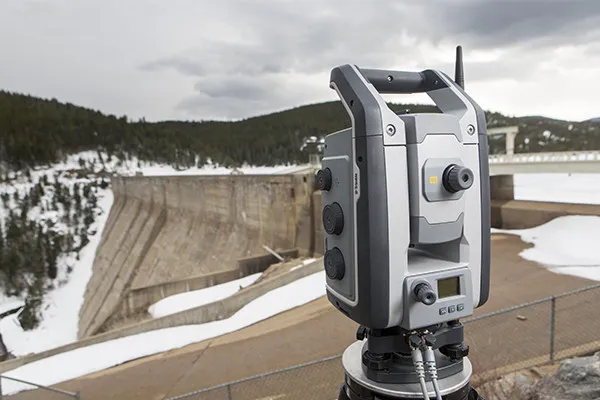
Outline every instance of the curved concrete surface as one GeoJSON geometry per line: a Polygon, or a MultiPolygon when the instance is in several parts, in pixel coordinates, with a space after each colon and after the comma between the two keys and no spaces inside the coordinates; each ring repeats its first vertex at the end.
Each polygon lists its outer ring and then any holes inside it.
{"type": "Polygon", "coordinates": [[[312,211],[313,175],[275,175],[144,177],[117,177],[113,179],[114,202],[94,261],[92,277],[87,285],[84,303],[80,312],[79,337],[83,338],[95,334],[119,306],[119,304],[132,287],[143,287],[174,280],[233,269],[238,258],[264,253],[263,244],[275,249],[299,248],[302,253],[309,255],[312,251],[312,211]]]}

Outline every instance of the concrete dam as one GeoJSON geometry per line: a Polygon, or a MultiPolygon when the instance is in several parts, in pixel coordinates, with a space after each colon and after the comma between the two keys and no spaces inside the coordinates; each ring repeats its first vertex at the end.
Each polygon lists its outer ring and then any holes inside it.
{"type": "MultiPolygon", "coordinates": [[[[279,251],[294,249],[301,255],[313,256],[315,237],[313,205],[314,175],[309,174],[145,177],[115,177],[112,181],[114,200],[94,262],[92,276],[86,289],[84,303],[80,311],[79,338],[85,338],[107,330],[113,320],[123,316],[129,294],[142,292],[147,288],[154,288],[164,295],[165,285],[172,288],[178,282],[185,282],[186,288],[176,289],[174,293],[189,290],[189,281],[203,282],[196,289],[238,278],[242,273],[235,270],[238,260],[245,257],[267,254],[263,246],[279,251]]],[[[139,309],[150,304],[138,304],[135,308],[139,309]]]]}
{"type": "MultiPolygon", "coordinates": [[[[200,289],[262,271],[277,260],[265,251],[266,246],[288,256],[319,257],[323,252],[320,192],[314,188],[314,172],[307,170],[301,173],[282,175],[239,175],[148,177],[114,177],[112,181],[114,200],[93,265],[93,273],[86,289],[84,303],[80,312],[79,333],[80,340],[148,319],[147,308],[156,301],[174,294],[200,289]]],[[[514,229],[537,226],[562,215],[600,215],[600,206],[520,201],[514,200],[512,176],[491,176],[492,207],[491,211],[492,227],[514,229]]]]}

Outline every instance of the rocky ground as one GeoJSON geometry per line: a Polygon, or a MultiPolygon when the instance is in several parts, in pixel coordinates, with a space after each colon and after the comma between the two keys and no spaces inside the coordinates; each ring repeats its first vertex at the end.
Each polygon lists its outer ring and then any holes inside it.
{"type": "Polygon", "coordinates": [[[600,399],[600,353],[596,353],[590,356],[567,359],[559,364],[531,369],[513,374],[487,383],[478,388],[481,394],[487,400],[595,400],[600,399]]]}

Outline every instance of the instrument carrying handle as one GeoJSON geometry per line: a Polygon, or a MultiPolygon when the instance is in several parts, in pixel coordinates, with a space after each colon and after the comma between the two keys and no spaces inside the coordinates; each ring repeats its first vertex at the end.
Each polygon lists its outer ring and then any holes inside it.
{"type": "Polygon", "coordinates": [[[375,88],[379,93],[394,94],[400,94],[423,93],[428,91],[430,87],[427,78],[423,72],[415,72],[399,71],[372,69],[360,69],[362,74],[375,88]]]}

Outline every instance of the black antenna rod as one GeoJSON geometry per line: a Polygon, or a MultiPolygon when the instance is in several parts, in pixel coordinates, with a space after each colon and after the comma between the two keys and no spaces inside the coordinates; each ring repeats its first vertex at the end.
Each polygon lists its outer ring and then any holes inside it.
{"type": "Polygon", "coordinates": [[[456,49],[456,53],[455,74],[455,83],[463,89],[464,89],[464,70],[463,63],[462,48],[459,44],[456,49]]]}

